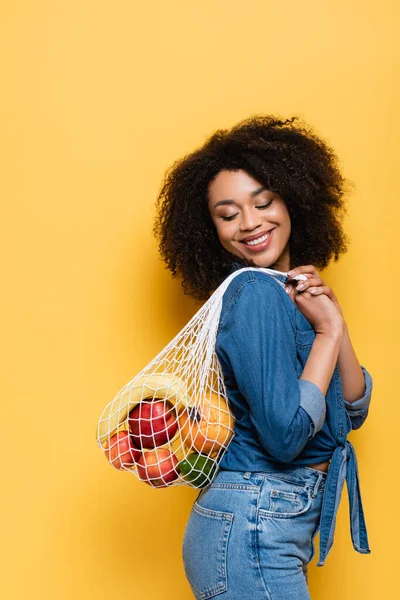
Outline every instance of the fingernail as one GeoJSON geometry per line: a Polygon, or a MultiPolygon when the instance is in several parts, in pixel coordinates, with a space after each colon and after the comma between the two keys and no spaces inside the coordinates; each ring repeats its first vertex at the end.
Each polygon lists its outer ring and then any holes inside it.
{"type": "Polygon", "coordinates": [[[286,274],[288,274],[289,277],[290,275],[290,277],[294,275],[295,271],[290,271],[286,274]]]}
{"type": "Polygon", "coordinates": [[[290,294],[290,288],[287,286],[285,286],[285,290],[287,294],[290,294]]]}
{"type": "Polygon", "coordinates": [[[300,284],[295,288],[298,290],[300,290],[304,288],[304,284],[300,284]]]}

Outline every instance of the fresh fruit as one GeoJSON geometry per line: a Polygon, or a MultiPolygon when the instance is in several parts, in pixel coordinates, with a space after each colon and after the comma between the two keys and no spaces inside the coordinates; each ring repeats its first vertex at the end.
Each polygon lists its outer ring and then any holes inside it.
{"type": "Polygon", "coordinates": [[[178,463],[178,460],[174,454],[167,449],[161,447],[160,449],[150,450],[144,453],[143,454],[137,463],[137,469],[138,477],[143,481],[155,487],[165,487],[170,483],[178,478],[179,474],[176,468],[178,463]]]}
{"type": "Polygon", "coordinates": [[[141,454],[140,450],[136,448],[128,431],[121,431],[116,433],[111,437],[107,446],[105,449],[105,453],[112,466],[119,470],[123,469],[125,466],[129,467],[135,463],[140,458],[141,454]]]}
{"type": "Polygon", "coordinates": [[[131,409],[145,398],[167,398],[175,406],[177,410],[191,404],[191,400],[188,394],[187,387],[184,381],[178,377],[165,373],[155,373],[151,374],[138,375],[121,389],[115,397],[105,408],[98,422],[97,431],[97,439],[100,444],[108,441],[109,436],[115,432],[121,424],[125,422],[131,409]]]}
{"type": "Polygon", "coordinates": [[[134,442],[138,447],[147,448],[152,448],[164,445],[173,438],[178,428],[178,422],[175,410],[171,402],[165,399],[151,398],[146,398],[131,410],[129,414],[129,426],[134,442]]]}
{"type": "Polygon", "coordinates": [[[227,446],[233,434],[234,418],[223,397],[214,392],[208,392],[202,402],[196,403],[197,406],[201,406],[202,410],[195,419],[193,415],[195,411],[188,408],[182,411],[179,417],[179,424],[181,431],[182,438],[185,444],[189,448],[194,449],[203,454],[211,454],[218,451],[222,447],[227,446]]]}
{"type": "Polygon", "coordinates": [[[216,472],[217,464],[215,461],[208,456],[196,453],[191,453],[183,460],[178,465],[178,469],[185,481],[193,483],[195,488],[202,488],[209,484],[212,480],[216,472]]]}

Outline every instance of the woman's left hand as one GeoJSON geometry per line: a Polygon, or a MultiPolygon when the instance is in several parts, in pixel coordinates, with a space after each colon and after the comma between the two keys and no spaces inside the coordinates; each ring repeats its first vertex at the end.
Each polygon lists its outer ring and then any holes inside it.
{"type": "Polygon", "coordinates": [[[286,285],[293,285],[296,292],[300,293],[306,290],[314,295],[322,294],[326,294],[337,308],[343,318],[343,314],[340,305],[331,287],[327,286],[322,279],[313,265],[306,265],[297,267],[289,271],[290,274],[286,285]],[[303,274],[307,277],[307,281],[297,281],[292,279],[299,274],[303,274]]]}

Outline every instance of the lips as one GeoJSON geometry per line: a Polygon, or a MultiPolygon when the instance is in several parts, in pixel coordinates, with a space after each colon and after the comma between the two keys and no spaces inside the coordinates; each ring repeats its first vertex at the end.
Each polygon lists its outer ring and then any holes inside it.
{"type": "Polygon", "coordinates": [[[249,253],[256,254],[265,251],[269,246],[274,235],[274,229],[269,231],[268,233],[261,236],[264,237],[264,240],[260,242],[256,242],[257,238],[251,243],[242,242],[246,247],[246,252],[251,252],[249,253]]]}
{"type": "Polygon", "coordinates": [[[243,243],[257,239],[258,239],[270,232],[273,231],[274,228],[271,229],[251,236],[249,236],[241,240],[239,240],[243,243]]]}

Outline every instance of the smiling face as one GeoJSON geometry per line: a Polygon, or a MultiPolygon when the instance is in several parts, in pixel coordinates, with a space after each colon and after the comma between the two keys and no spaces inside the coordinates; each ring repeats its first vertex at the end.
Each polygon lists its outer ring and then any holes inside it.
{"type": "Polygon", "coordinates": [[[209,196],[208,209],[216,229],[221,244],[231,254],[240,258],[251,259],[257,267],[266,267],[286,272],[290,269],[289,239],[291,231],[291,221],[285,202],[279,194],[266,188],[242,169],[235,171],[221,170],[209,185],[209,196]]]}

